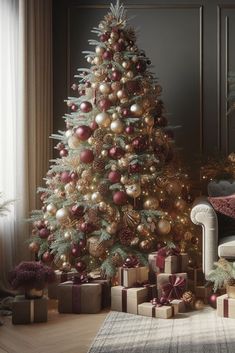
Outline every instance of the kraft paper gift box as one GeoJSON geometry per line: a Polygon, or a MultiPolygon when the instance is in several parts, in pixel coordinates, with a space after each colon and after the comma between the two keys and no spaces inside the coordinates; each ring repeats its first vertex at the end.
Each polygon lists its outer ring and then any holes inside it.
{"type": "Polygon", "coordinates": [[[131,287],[137,283],[138,282],[142,283],[143,282],[148,280],[148,275],[149,269],[147,266],[144,266],[140,267],[136,267],[132,268],[124,267],[120,267],[118,270],[118,281],[119,285],[126,287],[131,287]]]}
{"type": "Polygon", "coordinates": [[[157,273],[170,273],[185,272],[187,268],[188,264],[188,254],[184,253],[182,253],[178,255],[172,255],[166,256],[164,261],[164,265],[161,269],[157,264],[157,260],[158,252],[153,252],[148,255],[148,259],[150,270],[151,271],[157,273]]]}
{"type": "Polygon", "coordinates": [[[102,279],[95,279],[90,283],[97,283],[101,285],[101,307],[104,308],[109,307],[111,304],[111,285],[110,280],[102,279]]]}
{"type": "Polygon", "coordinates": [[[195,294],[196,298],[198,298],[203,299],[203,300],[205,304],[208,304],[208,301],[209,297],[212,293],[212,287],[198,286],[196,286],[195,289],[195,294]]]}
{"type": "Polygon", "coordinates": [[[122,312],[125,312],[133,314],[137,314],[138,312],[138,305],[146,301],[147,301],[147,299],[148,293],[147,288],[141,287],[130,288],[126,288],[122,286],[116,286],[111,288],[111,310],[122,312]]]}
{"type": "Polygon", "coordinates": [[[235,319],[235,299],[231,298],[230,297],[229,299],[227,294],[224,294],[224,295],[217,297],[217,315],[222,317],[231,318],[235,319]]]}
{"type": "Polygon", "coordinates": [[[48,284],[48,297],[51,299],[58,299],[58,285],[61,283],[71,280],[77,272],[77,271],[74,270],[74,271],[65,272],[60,270],[55,270],[56,279],[54,283],[48,284]]]}
{"type": "Polygon", "coordinates": [[[147,316],[156,318],[160,318],[167,319],[175,315],[175,307],[170,305],[165,305],[157,307],[151,303],[147,302],[145,302],[143,303],[138,305],[138,314],[143,316],[147,316]]]}
{"type": "Polygon", "coordinates": [[[75,284],[71,281],[68,281],[58,285],[58,309],[59,313],[74,313],[78,314],[83,313],[91,314],[98,313],[101,309],[101,293],[102,291],[101,284],[97,283],[93,283],[75,284]]]}
{"type": "Polygon", "coordinates": [[[45,322],[47,321],[48,303],[48,298],[44,297],[37,299],[26,299],[24,295],[19,295],[14,298],[14,300],[12,303],[12,323],[15,324],[21,324],[38,323],[45,322]]]}
{"type": "MultiPolygon", "coordinates": [[[[156,277],[157,284],[158,296],[159,298],[163,296],[162,284],[163,285],[164,285],[169,282],[169,276],[173,275],[168,273],[159,273],[161,274],[157,274],[156,277]]],[[[185,279],[185,283],[184,287],[182,291],[185,291],[187,288],[187,273],[183,272],[184,273],[178,273],[172,274],[177,277],[183,277],[181,278],[185,279]]],[[[177,299],[179,298],[175,298],[173,299],[177,299]]]]}
{"type": "Polygon", "coordinates": [[[182,313],[186,312],[186,308],[185,303],[182,299],[175,299],[171,301],[170,300],[171,305],[172,305],[178,309],[174,309],[177,310],[177,313],[182,313]]]}

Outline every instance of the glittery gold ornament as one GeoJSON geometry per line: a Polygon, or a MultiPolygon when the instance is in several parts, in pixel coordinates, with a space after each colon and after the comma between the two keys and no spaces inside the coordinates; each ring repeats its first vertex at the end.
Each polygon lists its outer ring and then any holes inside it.
{"type": "Polygon", "coordinates": [[[61,270],[65,272],[69,272],[71,269],[71,264],[69,262],[65,261],[62,263],[61,270]]]}
{"type": "Polygon", "coordinates": [[[67,183],[64,188],[66,193],[68,194],[72,194],[75,190],[75,184],[70,182],[71,183],[67,183]]]}
{"type": "Polygon", "coordinates": [[[203,300],[199,299],[197,299],[194,304],[194,308],[197,310],[201,310],[204,309],[204,305],[205,307],[203,300]]]}
{"type": "Polygon", "coordinates": [[[127,210],[123,215],[123,221],[125,226],[132,228],[136,228],[138,224],[139,224],[141,219],[140,215],[137,211],[133,210],[127,210]]]}
{"type": "Polygon", "coordinates": [[[162,235],[166,235],[170,233],[171,229],[171,225],[169,221],[164,219],[160,220],[157,224],[157,226],[158,232],[162,235]]]}
{"type": "Polygon", "coordinates": [[[159,202],[157,198],[155,197],[148,197],[144,202],[144,209],[149,210],[157,210],[159,206],[159,202]]]}
{"type": "Polygon", "coordinates": [[[139,245],[140,249],[147,252],[151,249],[152,245],[152,242],[150,240],[146,239],[147,240],[142,240],[139,245]]]}
{"type": "Polygon", "coordinates": [[[98,203],[102,201],[102,197],[100,193],[98,191],[91,194],[91,201],[94,203],[98,203]]]}
{"type": "Polygon", "coordinates": [[[104,241],[100,241],[99,236],[93,236],[89,238],[88,237],[87,243],[88,251],[90,255],[96,258],[98,258],[104,256],[106,252],[106,249],[112,245],[113,241],[111,240],[104,241]]]}
{"type": "Polygon", "coordinates": [[[144,119],[146,124],[151,127],[154,125],[154,118],[151,116],[146,116],[148,117],[144,117],[146,118],[144,119]]]}
{"type": "Polygon", "coordinates": [[[124,128],[124,125],[120,119],[117,119],[113,121],[112,122],[110,125],[110,129],[114,132],[118,134],[122,132],[123,132],[124,128]]]}
{"type": "Polygon", "coordinates": [[[140,196],[141,192],[141,188],[140,184],[136,183],[128,185],[125,185],[125,187],[127,195],[133,198],[138,198],[136,197],[140,196]]]}
{"type": "Polygon", "coordinates": [[[181,185],[178,183],[180,182],[172,181],[166,185],[166,191],[170,194],[179,195],[181,192],[181,185]]]}
{"type": "Polygon", "coordinates": [[[107,204],[106,203],[102,201],[102,202],[99,203],[99,209],[101,212],[105,212],[107,208],[107,204]]]}

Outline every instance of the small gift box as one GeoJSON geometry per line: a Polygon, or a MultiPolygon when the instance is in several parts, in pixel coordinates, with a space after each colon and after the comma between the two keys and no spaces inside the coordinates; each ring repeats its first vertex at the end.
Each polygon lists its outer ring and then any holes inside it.
{"type": "Polygon", "coordinates": [[[126,287],[132,287],[135,283],[139,282],[143,282],[148,280],[148,276],[149,268],[146,266],[140,266],[137,257],[133,256],[130,256],[124,261],[123,266],[118,269],[118,281],[119,285],[126,287]]]}
{"type": "Polygon", "coordinates": [[[152,302],[145,302],[139,305],[138,306],[138,314],[143,316],[147,316],[151,317],[168,319],[169,318],[177,314],[178,312],[178,308],[175,304],[174,306],[167,302],[164,304],[160,304],[159,300],[155,298],[152,302]]]}
{"type": "Polygon", "coordinates": [[[111,288],[111,310],[136,314],[138,313],[138,306],[139,304],[144,302],[147,300],[148,292],[147,288],[145,287],[126,288],[122,286],[116,286],[111,288]]]}
{"type": "Polygon", "coordinates": [[[227,294],[225,294],[218,297],[217,298],[217,315],[222,317],[231,318],[235,318],[235,299],[231,298],[230,297],[229,299],[227,294]]]}
{"type": "Polygon", "coordinates": [[[17,295],[12,303],[12,323],[15,324],[22,324],[37,323],[46,322],[47,320],[48,302],[48,298],[44,297],[37,299],[25,299],[25,296],[21,295],[17,295]]]}
{"type": "Polygon", "coordinates": [[[187,273],[178,273],[171,275],[173,274],[171,274],[162,273],[157,275],[157,281],[158,297],[160,297],[165,296],[168,300],[177,299],[181,299],[182,295],[187,288],[187,273]]]}
{"type": "Polygon", "coordinates": [[[48,297],[51,299],[58,299],[58,286],[59,284],[73,279],[74,275],[78,274],[76,273],[78,272],[74,270],[72,271],[66,272],[59,270],[55,270],[56,279],[55,282],[52,283],[48,285],[48,297]]]}
{"type": "Polygon", "coordinates": [[[206,305],[207,303],[208,305],[208,301],[209,297],[212,293],[212,287],[200,286],[196,286],[195,289],[195,294],[196,298],[202,299],[206,305]]]}
{"type": "Polygon", "coordinates": [[[173,305],[176,309],[174,310],[179,310],[176,312],[180,313],[182,313],[186,312],[186,308],[185,303],[182,299],[175,299],[171,301],[170,300],[171,305],[173,305]]]}
{"type": "Polygon", "coordinates": [[[98,313],[101,309],[101,290],[102,292],[101,284],[97,283],[75,283],[71,281],[68,281],[58,285],[58,309],[59,313],[77,313],[75,314],[85,313],[89,314],[98,313]]]}
{"type": "Polygon", "coordinates": [[[150,268],[150,271],[157,273],[170,273],[185,272],[187,268],[188,264],[188,254],[184,253],[180,253],[177,248],[170,248],[164,247],[159,250],[148,255],[148,260],[150,268]]]}

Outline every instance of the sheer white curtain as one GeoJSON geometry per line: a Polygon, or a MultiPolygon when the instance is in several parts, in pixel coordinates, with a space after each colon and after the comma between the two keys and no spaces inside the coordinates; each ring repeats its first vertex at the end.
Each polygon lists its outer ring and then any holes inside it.
{"type": "Polygon", "coordinates": [[[0,7],[0,135],[0,192],[2,191],[6,199],[12,199],[16,200],[11,208],[11,212],[5,217],[0,219],[0,287],[6,286],[8,271],[17,263],[23,259],[28,259],[30,255],[26,242],[29,237],[29,229],[24,219],[28,217],[30,210],[36,207],[37,202],[36,195],[36,186],[40,185],[48,167],[48,162],[51,155],[51,145],[49,141],[49,135],[52,130],[52,73],[51,16],[51,0],[0,0],[0,7]]]}

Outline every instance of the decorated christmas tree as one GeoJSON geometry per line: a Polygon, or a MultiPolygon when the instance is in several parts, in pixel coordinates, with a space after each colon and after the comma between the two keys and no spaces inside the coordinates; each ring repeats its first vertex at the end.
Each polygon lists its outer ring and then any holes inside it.
{"type": "Polygon", "coordinates": [[[65,114],[66,130],[52,136],[59,141],[56,147],[60,156],[54,160],[45,178],[46,188],[39,188],[43,205],[41,210],[33,211],[31,217],[33,223],[32,238],[29,247],[43,262],[53,262],[60,268],[66,271],[73,266],[80,272],[101,269],[107,276],[113,276],[119,266],[127,256],[133,255],[142,263],[146,263],[147,254],[165,244],[178,244],[182,252],[186,250],[193,252],[198,250],[198,238],[195,234],[189,216],[191,198],[188,176],[182,172],[174,146],[172,128],[169,127],[163,103],[160,96],[162,90],[151,70],[151,62],[144,52],[137,47],[135,31],[128,24],[124,7],[117,2],[116,6],[111,5],[111,10],[91,33],[97,34],[97,39],[89,40],[89,44],[94,47],[94,51],[84,52],[90,67],[78,69],[77,82],[72,85],[74,96],[67,99],[69,113],[65,114]]]}

